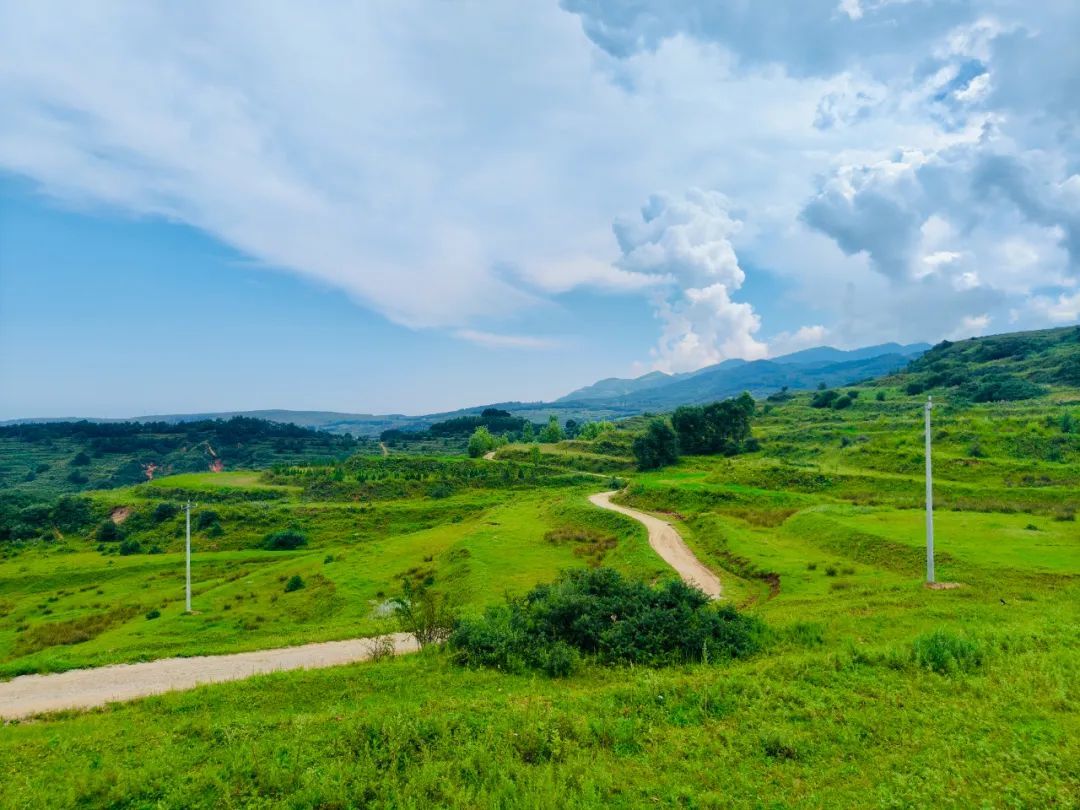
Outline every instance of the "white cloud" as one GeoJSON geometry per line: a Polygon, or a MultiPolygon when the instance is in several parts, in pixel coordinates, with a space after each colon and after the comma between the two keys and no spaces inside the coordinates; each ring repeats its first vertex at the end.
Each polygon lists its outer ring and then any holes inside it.
{"type": "Polygon", "coordinates": [[[0,4],[0,167],[33,179],[46,193],[75,204],[167,218],[197,227],[264,264],[340,289],[398,323],[513,341],[516,337],[473,330],[492,311],[505,316],[583,286],[606,292],[652,295],[663,289],[656,365],[681,369],[731,356],[761,356],[760,320],[751,303],[739,300],[747,272],[768,268],[758,294],[788,297],[800,320],[767,325],[795,340],[800,322],[822,323],[841,344],[939,337],[968,317],[1000,321],[1013,309],[1033,324],[1056,322],[1080,270],[1080,147],[1077,142],[1080,5],[1062,0],[931,3],[806,0],[779,14],[766,3],[699,3],[682,0],[563,0],[564,11],[552,4],[339,3],[300,8],[259,3],[71,4],[43,1],[0,4]],[[643,217],[610,221],[648,198],[643,217]]]}
{"type": "Polygon", "coordinates": [[[562,345],[562,341],[554,338],[495,333],[471,329],[458,329],[453,332],[455,337],[487,348],[502,349],[531,349],[536,350],[557,348],[562,345]]]}
{"type": "Polygon", "coordinates": [[[617,219],[613,228],[623,254],[617,263],[623,271],[669,279],[672,283],[667,296],[658,299],[657,314],[663,324],[661,338],[654,352],[654,369],[668,372],[691,371],[732,357],[755,359],[766,356],[767,347],[753,337],[762,324],[750,304],[732,301],[730,293],[739,289],[746,280],[730,238],[741,230],[741,222],[730,214],[730,201],[718,192],[692,189],[680,197],[664,194],[653,194],[638,216],[617,219]]]}
{"type": "Polygon", "coordinates": [[[768,341],[769,351],[769,356],[776,357],[796,352],[805,349],[825,345],[829,338],[829,331],[824,325],[803,326],[793,332],[781,332],[768,341]]]}

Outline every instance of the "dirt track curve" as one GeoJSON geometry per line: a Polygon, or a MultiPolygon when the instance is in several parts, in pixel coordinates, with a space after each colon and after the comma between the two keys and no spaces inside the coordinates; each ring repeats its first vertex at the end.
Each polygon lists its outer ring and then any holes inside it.
{"type": "Polygon", "coordinates": [[[723,593],[722,585],[717,575],[700,562],[687,546],[679,534],[669,523],[646,513],[613,503],[611,499],[616,492],[610,491],[595,494],[589,497],[590,502],[601,508],[615,511],[628,516],[642,523],[647,528],[650,545],[657,554],[674,569],[685,582],[698,588],[713,599],[721,598],[723,593]]]}
{"type": "MultiPolygon", "coordinates": [[[[63,709],[86,708],[177,690],[189,689],[201,684],[236,680],[276,671],[326,667],[367,660],[374,656],[375,639],[355,639],[224,655],[164,659],[142,663],[113,665],[54,674],[21,676],[0,684],[0,719],[14,719],[63,709]]],[[[415,640],[409,634],[397,633],[388,637],[396,653],[414,652],[417,648],[415,640]]]]}

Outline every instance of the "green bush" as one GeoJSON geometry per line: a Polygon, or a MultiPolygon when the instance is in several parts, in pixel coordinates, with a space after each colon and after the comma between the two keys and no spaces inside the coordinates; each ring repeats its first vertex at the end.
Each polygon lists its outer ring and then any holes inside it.
{"type": "Polygon", "coordinates": [[[134,539],[125,539],[120,544],[119,549],[119,553],[124,556],[127,556],[140,553],[142,551],[142,547],[139,541],[134,539]]]}
{"type": "Polygon", "coordinates": [[[159,524],[175,517],[179,513],[180,508],[177,504],[167,501],[163,501],[156,506],[152,513],[152,519],[155,524],[159,524]]]}
{"type": "Polygon", "coordinates": [[[639,469],[645,470],[657,469],[676,462],[679,456],[679,443],[676,433],[666,421],[656,418],[650,422],[645,433],[639,436],[633,441],[632,450],[639,469]]]}
{"type": "Polygon", "coordinates": [[[159,609],[152,609],[144,615],[147,620],[152,620],[160,617],[161,614],[159,609]]]}
{"type": "Polygon", "coordinates": [[[308,545],[308,536],[303,532],[297,529],[290,529],[292,528],[274,532],[266,536],[263,543],[264,548],[270,550],[292,550],[308,545]]]}
{"type": "Polygon", "coordinates": [[[290,577],[286,583],[284,590],[287,593],[293,592],[305,588],[305,583],[301,576],[297,574],[290,577]]]}
{"type": "Polygon", "coordinates": [[[583,656],[608,664],[629,663],[656,666],[746,657],[759,649],[765,626],[755,618],[741,614],[730,606],[713,604],[705,594],[676,579],[656,588],[624,578],[611,568],[568,571],[552,584],[537,586],[525,596],[488,609],[482,618],[460,622],[449,640],[456,661],[462,665],[491,667],[512,672],[537,670],[556,678],[570,674],[583,656]]]}
{"type": "Polygon", "coordinates": [[[984,658],[981,646],[975,641],[957,636],[944,630],[939,630],[932,633],[921,636],[916,639],[913,646],[912,657],[917,666],[943,675],[948,675],[974,671],[982,666],[984,658]]]}
{"type": "Polygon", "coordinates": [[[123,535],[122,531],[119,526],[110,519],[103,520],[97,530],[96,537],[99,542],[113,542],[121,540],[123,535]]]}

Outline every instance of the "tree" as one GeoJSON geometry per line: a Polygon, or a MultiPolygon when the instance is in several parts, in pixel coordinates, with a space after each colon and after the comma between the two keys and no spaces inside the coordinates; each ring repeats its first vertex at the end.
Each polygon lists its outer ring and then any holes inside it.
{"type": "Polygon", "coordinates": [[[565,435],[569,440],[577,437],[580,427],[577,421],[573,419],[568,419],[565,423],[565,435]]]}
{"type": "Polygon", "coordinates": [[[561,441],[563,437],[562,430],[555,415],[551,415],[547,424],[540,434],[540,441],[546,443],[555,443],[561,441]]]}
{"type": "Polygon", "coordinates": [[[533,442],[535,439],[535,433],[533,425],[530,421],[526,421],[522,429],[521,438],[522,442],[529,443],[533,442]]]}
{"type": "Polygon", "coordinates": [[[756,408],[754,400],[747,392],[737,398],[715,402],[703,407],[693,406],[683,406],[677,409],[672,417],[672,424],[677,434],[681,451],[688,454],[707,454],[722,453],[726,455],[733,455],[743,450],[745,442],[751,437],[751,421],[756,408]]]}
{"type": "Polygon", "coordinates": [[[480,426],[473,433],[468,443],[468,453],[470,457],[475,458],[481,457],[495,448],[496,444],[495,439],[486,427],[480,426]]]}
{"type": "Polygon", "coordinates": [[[679,446],[678,438],[674,430],[663,419],[655,418],[649,424],[645,433],[639,436],[633,441],[632,450],[640,470],[657,469],[677,461],[679,456],[679,446]]]}

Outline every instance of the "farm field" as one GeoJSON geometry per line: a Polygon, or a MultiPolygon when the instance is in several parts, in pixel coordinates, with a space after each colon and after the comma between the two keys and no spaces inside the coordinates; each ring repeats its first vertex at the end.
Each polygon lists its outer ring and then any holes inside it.
{"type": "Polygon", "coordinates": [[[395,629],[382,608],[404,579],[454,595],[466,617],[568,569],[601,564],[650,583],[673,576],[650,550],[639,523],[590,506],[587,495],[609,488],[612,467],[627,485],[616,501],[669,519],[700,559],[720,575],[726,601],[766,624],[764,647],[746,659],[654,668],[588,663],[566,678],[461,667],[446,650],[320,671],[282,673],[80,713],[66,712],[0,728],[0,768],[17,776],[0,784],[0,806],[445,806],[1072,807],[1080,805],[1080,488],[1080,398],[1067,388],[1012,403],[942,402],[935,411],[937,576],[956,588],[924,588],[922,397],[889,378],[861,387],[844,410],[812,407],[813,392],[759,403],[753,431],[757,446],[738,456],[688,456],[660,470],[634,472],[628,450],[644,419],[627,420],[601,439],[498,449],[494,461],[393,455],[251,473],[183,475],[85,495],[90,515],[81,529],[8,549],[0,565],[1,675],[351,637],[395,629]],[[183,615],[180,501],[195,499],[195,614],[183,615]],[[292,550],[267,550],[267,538],[286,528],[303,532],[309,544],[292,550]],[[284,590],[295,574],[306,586],[284,590]]]}

